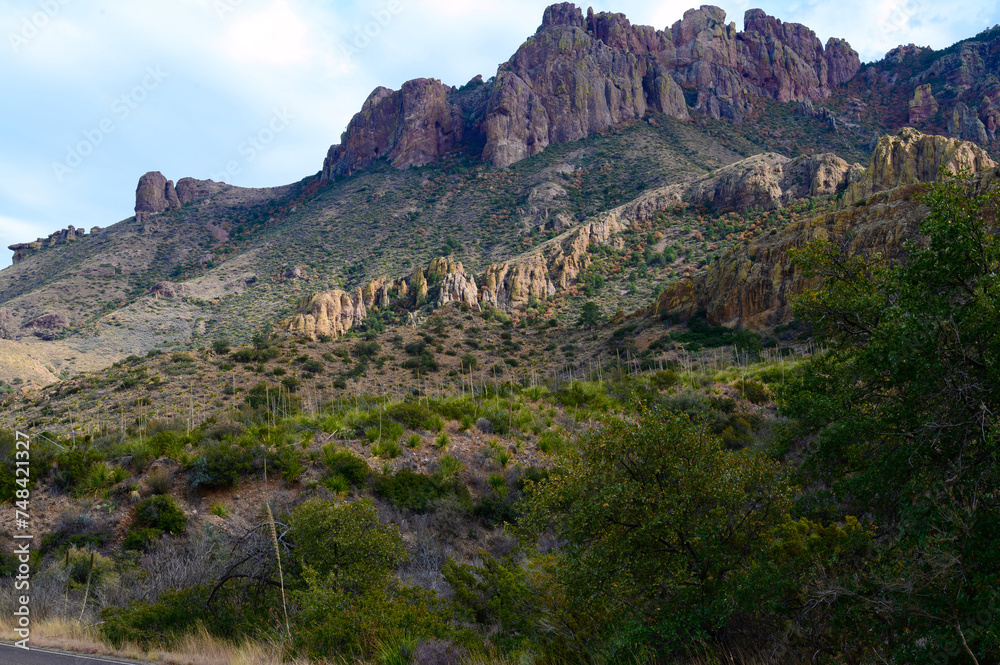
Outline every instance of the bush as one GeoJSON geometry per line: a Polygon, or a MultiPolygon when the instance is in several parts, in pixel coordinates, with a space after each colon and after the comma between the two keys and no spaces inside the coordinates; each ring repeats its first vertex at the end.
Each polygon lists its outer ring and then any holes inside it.
{"type": "Polygon", "coordinates": [[[339,448],[333,444],[327,444],[322,449],[324,463],[331,473],[338,474],[352,484],[359,486],[365,483],[371,471],[366,461],[344,448],[339,448]]]}
{"type": "Polygon", "coordinates": [[[175,535],[182,533],[187,526],[187,518],[182,510],[172,497],[161,495],[157,495],[145,500],[136,507],[133,523],[133,529],[155,529],[175,535]]]}
{"type": "Polygon", "coordinates": [[[375,494],[397,507],[419,513],[425,513],[429,511],[433,501],[448,494],[448,490],[441,483],[426,475],[403,469],[395,474],[379,476],[375,484],[375,494]]]}
{"type": "Polygon", "coordinates": [[[385,415],[409,429],[413,430],[421,428],[431,415],[430,411],[422,404],[413,402],[401,402],[389,406],[385,411],[385,415]]]}
{"type": "Polygon", "coordinates": [[[52,475],[55,486],[63,490],[77,489],[85,480],[91,467],[99,462],[103,461],[102,456],[96,451],[92,449],[86,450],[77,449],[58,453],[55,457],[55,466],[52,475]]]}
{"type": "Polygon", "coordinates": [[[192,488],[205,487],[212,488],[231,487],[235,485],[239,479],[250,474],[254,456],[252,452],[229,442],[213,442],[203,447],[201,453],[191,465],[188,480],[192,488]]]}
{"type": "Polygon", "coordinates": [[[771,400],[771,395],[770,391],[766,385],[758,381],[750,379],[751,380],[741,380],[736,382],[735,387],[746,399],[755,404],[763,404],[771,400]]]}
{"type": "Polygon", "coordinates": [[[112,644],[120,648],[125,642],[137,644],[147,649],[153,646],[165,646],[207,619],[204,602],[208,595],[206,587],[192,587],[187,589],[164,592],[156,603],[135,602],[126,608],[108,607],[101,611],[100,633],[112,644]]]}
{"type": "Polygon", "coordinates": [[[161,530],[153,528],[133,529],[126,535],[122,545],[123,549],[127,551],[131,550],[146,551],[159,539],[162,534],[161,530]]]}

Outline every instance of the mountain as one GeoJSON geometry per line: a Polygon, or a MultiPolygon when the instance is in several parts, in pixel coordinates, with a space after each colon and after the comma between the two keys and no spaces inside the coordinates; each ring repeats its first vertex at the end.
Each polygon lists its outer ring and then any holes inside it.
{"type": "MultiPolygon", "coordinates": [[[[703,5],[664,30],[633,25],[621,14],[587,11],[565,2],[546,9],[539,29],[487,80],[477,77],[459,89],[428,78],[406,82],[398,91],[376,88],[315,174],[281,188],[251,189],[149,172],[137,183],[135,215],[103,229],[67,229],[35,242],[14,244],[15,265],[0,272],[0,379],[39,385],[156,348],[184,348],[222,338],[238,342],[274,328],[305,335],[342,334],[376,312],[393,317],[455,301],[571,323],[584,298],[595,299],[605,314],[642,310],[685,276],[705,280],[717,261],[731,262],[739,243],[835,205],[837,197],[865,198],[874,191],[871,155],[879,139],[911,124],[947,136],[974,140],[988,154],[997,155],[991,71],[993,30],[942,51],[900,46],[877,63],[863,64],[843,39],[821,43],[809,28],[748,10],[740,32],[720,8],[703,5]]],[[[759,325],[776,317],[753,314],[723,319],[729,324],[759,325]]]]}

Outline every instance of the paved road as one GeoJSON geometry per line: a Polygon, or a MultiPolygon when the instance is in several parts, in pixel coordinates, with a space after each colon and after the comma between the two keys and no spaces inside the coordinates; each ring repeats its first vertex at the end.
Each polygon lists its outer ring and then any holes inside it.
{"type": "Polygon", "coordinates": [[[97,657],[78,655],[33,648],[27,651],[7,644],[0,643],[0,665],[133,665],[132,662],[119,659],[105,659],[97,657]]]}

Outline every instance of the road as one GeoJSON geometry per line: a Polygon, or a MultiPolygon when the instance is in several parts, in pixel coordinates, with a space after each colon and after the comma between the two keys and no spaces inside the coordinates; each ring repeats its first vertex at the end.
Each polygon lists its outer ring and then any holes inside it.
{"type": "Polygon", "coordinates": [[[34,648],[28,651],[0,642],[0,665],[135,665],[130,661],[115,659],[106,659],[94,656],[77,655],[34,648]]]}

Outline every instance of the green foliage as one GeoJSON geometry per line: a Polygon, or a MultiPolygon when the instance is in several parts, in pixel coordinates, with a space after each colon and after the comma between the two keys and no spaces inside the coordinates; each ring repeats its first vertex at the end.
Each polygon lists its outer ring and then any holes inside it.
{"type": "Polygon", "coordinates": [[[155,529],[175,535],[182,533],[185,529],[187,524],[187,518],[177,502],[171,497],[163,495],[156,495],[145,500],[136,507],[133,520],[133,529],[155,529]]]}
{"type": "Polygon", "coordinates": [[[144,551],[149,550],[162,534],[161,529],[151,528],[138,528],[129,531],[122,543],[122,548],[127,551],[131,550],[144,551]]]}
{"type": "Polygon", "coordinates": [[[375,487],[376,495],[388,501],[397,507],[419,513],[424,513],[430,510],[432,502],[450,493],[450,488],[441,481],[426,475],[403,469],[392,475],[383,475],[376,480],[375,487]]]}
{"type": "Polygon", "coordinates": [[[215,488],[232,487],[242,478],[250,474],[254,457],[254,452],[230,441],[212,441],[202,446],[199,456],[191,463],[188,478],[189,485],[196,489],[200,487],[215,488]]]}
{"type": "Polygon", "coordinates": [[[591,328],[600,325],[602,321],[602,317],[599,306],[592,301],[587,301],[582,305],[577,322],[577,326],[585,328],[591,328]]]}
{"type": "Polygon", "coordinates": [[[127,608],[107,607],[101,611],[100,631],[102,636],[118,648],[127,643],[137,644],[145,648],[169,645],[182,635],[191,631],[200,623],[208,619],[203,603],[209,591],[203,587],[191,587],[186,589],[164,592],[155,603],[136,602],[127,608]]]}
{"type": "Polygon", "coordinates": [[[341,448],[333,444],[326,444],[322,449],[322,460],[330,472],[343,478],[358,487],[364,484],[371,472],[370,468],[365,460],[345,448],[341,448]]]}
{"type": "Polygon", "coordinates": [[[450,559],[443,565],[442,574],[454,593],[456,603],[478,624],[497,631],[507,646],[515,646],[534,632],[538,614],[533,591],[529,586],[527,573],[514,558],[498,559],[480,549],[479,554],[480,566],[458,563],[450,559]]]}
{"type": "Polygon", "coordinates": [[[92,466],[103,461],[100,453],[92,449],[75,449],[61,452],[55,455],[52,477],[55,486],[64,490],[79,490],[85,481],[92,466]]]}
{"type": "Polygon", "coordinates": [[[395,567],[405,558],[404,542],[395,527],[381,525],[374,507],[370,501],[362,500],[341,504],[314,499],[301,504],[292,513],[288,537],[296,544],[292,554],[298,570],[311,571],[331,585],[351,593],[360,593],[386,585],[395,567]]]}
{"type": "Polygon", "coordinates": [[[930,240],[926,246],[912,245],[905,265],[889,265],[878,256],[852,254],[830,241],[815,241],[794,257],[807,276],[818,279],[820,287],[795,300],[796,316],[813,325],[831,352],[810,360],[784,393],[785,412],[799,419],[802,432],[816,437],[804,471],[807,480],[833,488],[824,505],[812,504],[811,509],[828,513],[871,514],[883,534],[877,566],[870,566],[840,603],[877,631],[866,634],[871,646],[889,645],[894,658],[907,662],[927,662],[943,649],[959,654],[967,647],[983,662],[1000,660],[995,608],[1000,606],[1000,557],[1000,531],[996,527],[1000,481],[996,412],[1000,414],[1000,279],[1000,245],[997,217],[1000,196],[961,175],[930,186],[920,200],[931,210],[920,229],[930,240]],[[914,634],[926,636],[921,647],[905,636],[914,634]]]}
{"type": "Polygon", "coordinates": [[[741,571],[759,554],[768,534],[789,507],[789,494],[774,463],[752,454],[726,452],[717,439],[685,415],[643,407],[635,420],[613,420],[586,436],[561,459],[554,474],[537,484],[528,499],[528,512],[522,524],[528,534],[537,534],[550,527],[565,541],[563,578],[568,592],[579,602],[601,596],[620,611],[635,647],[649,647],[668,653],[709,637],[737,609],[730,600],[741,571]]]}
{"type": "Polygon", "coordinates": [[[425,422],[431,415],[430,411],[422,404],[418,402],[400,402],[388,406],[385,410],[385,416],[403,425],[408,429],[414,430],[423,427],[425,422]]]}

